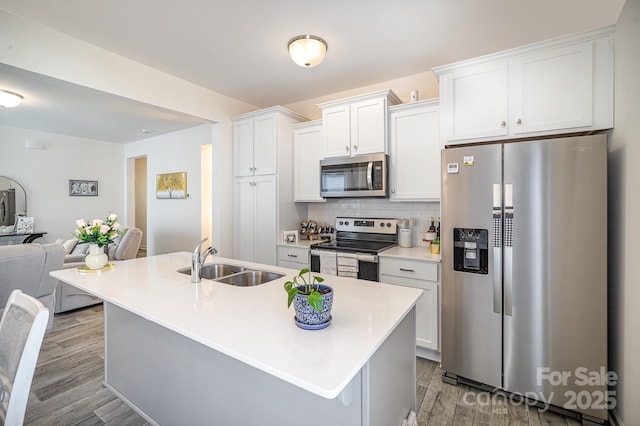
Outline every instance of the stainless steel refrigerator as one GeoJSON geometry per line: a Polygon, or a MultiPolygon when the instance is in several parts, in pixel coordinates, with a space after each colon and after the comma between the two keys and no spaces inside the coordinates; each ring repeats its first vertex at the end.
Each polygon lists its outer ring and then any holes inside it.
{"type": "Polygon", "coordinates": [[[450,383],[470,382],[525,396],[576,412],[588,419],[607,419],[607,394],[607,335],[607,145],[606,134],[506,143],[456,146],[442,150],[441,250],[442,262],[441,300],[442,310],[442,358],[443,380],[450,383]]]}

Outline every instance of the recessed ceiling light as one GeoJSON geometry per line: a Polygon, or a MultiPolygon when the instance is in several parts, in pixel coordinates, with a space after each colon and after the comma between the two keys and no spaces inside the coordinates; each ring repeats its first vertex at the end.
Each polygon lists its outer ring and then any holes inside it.
{"type": "Polygon", "coordinates": [[[0,107],[13,107],[17,106],[22,102],[23,96],[17,93],[8,90],[0,89],[0,107]]]}

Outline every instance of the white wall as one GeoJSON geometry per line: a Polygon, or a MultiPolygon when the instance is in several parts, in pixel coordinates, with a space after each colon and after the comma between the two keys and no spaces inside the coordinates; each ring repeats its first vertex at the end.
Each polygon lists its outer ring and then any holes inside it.
{"type": "Polygon", "coordinates": [[[609,312],[610,368],[618,373],[620,383],[615,387],[617,402],[617,413],[626,425],[638,424],[640,417],[640,337],[637,329],[640,322],[640,280],[636,266],[640,251],[638,243],[640,236],[640,192],[637,187],[640,182],[640,83],[640,49],[638,43],[640,39],[640,0],[627,0],[616,26],[615,95],[615,125],[610,142],[609,165],[609,312]]]}
{"type": "Polygon", "coordinates": [[[423,100],[435,98],[439,96],[439,84],[435,76],[431,71],[427,72],[356,88],[290,104],[284,106],[312,120],[319,119],[323,117],[320,109],[316,107],[317,104],[329,101],[337,100],[385,89],[392,89],[396,95],[400,98],[403,103],[410,102],[410,92],[418,89],[419,95],[419,100],[423,100]]]}
{"type": "Polygon", "coordinates": [[[125,145],[124,156],[128,159],[147,156],[147,255],[154,255],[177,251],[192,251],[201,238],[201,181],[200,177],[201,163],[201,146],[212,143],[211,125],[204,125],[151,138],[125,145]],[[157,199],[155,192],[156,176],[161,173],[187,172],[187,199],[157,199]]]}
{"type": "MultiPolygon", "coordinates": [[[[146,157],[139,157],[133,162],[135,171],[135,181],[134,185],[135,189],[135,196],[132,198],[135,205],[133,206],[135,210],[133,223],[130,220],[130,225],[134,226],[140,229],[143,234],[140,248],[146,250],[147,246],[147,236],[148,232],[147,227],[147,167],[146,157]]],[[[129,161],[127,164],[131,164],[129,161]]]]}
{"type": "Polygon", "coordinates": [[[111,212],[118,213],[124,220],[124,149],[123,145],[9,127],[0,125],[0,174],[14,179],[24,187],[27,195],[27,214],[34,217],[37,230],[46,231],[47,235],[35,241],[39,243],[54,242],[57,238],[70,239],[75,227],[75,221],[80,218],[87,219],[104,218],[111,212]],[[69,196],[68,183],[70,179],[98,180],[98,197],[69,196]],[[45,150],[29,150],[24,146],[27,140],[35,141],[44,144],[45,150]]]}
{"type": "MultiPolygon", "coordinates": [[[[233,202],[233,190],[231,164],[232,160],[232,116],[257,109],[250,105],[201,87],[73,38],[54,30],[0,10],[0,62],[19,68],[133,99],[206,119],[216,123],[211,130],[213,136],[207,139],[213,144],[213,215],[212,232],[222,253],[233,253],[233,202]]],[[[148,235],[156,231],[150,225],[148,235]]],[[[154,147],[149,146],[147,151],[154,151],[154,147]]],[[[172,222],[180,221],[177,216],[172,222]]]]}

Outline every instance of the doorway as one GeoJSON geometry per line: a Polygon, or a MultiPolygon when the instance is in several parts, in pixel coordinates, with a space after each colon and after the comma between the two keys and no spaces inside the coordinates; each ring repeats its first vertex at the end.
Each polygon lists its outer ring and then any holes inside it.
{"type": "Polygon", "coordinates": [[[137,257],[146,257],[147,253],[147,194],[148,190],[147,175],[147,156],[127,159],[128,178],[127,205],[127,225],[136,227],[142,230],[142,239],[137,257]]]}

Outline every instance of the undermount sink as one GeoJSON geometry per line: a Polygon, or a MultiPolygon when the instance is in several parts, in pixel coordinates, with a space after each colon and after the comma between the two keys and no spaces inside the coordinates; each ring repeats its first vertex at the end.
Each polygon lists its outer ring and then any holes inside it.
{"type": "MultiPolygon", "coordinates": [[[[221,283],[237,286],[254,286],[278,279],[285,275],[268,271],[250,270],[244,267],[219,263],[211,263],[202,265],[200,275],[201,278],[214,280],[221,283]]],[[[185,267],[177,270],[177,272],[191,276],[191,267],[185,267]]]]}
{"type": "Polygon", "coordinates": [[[248,270],[243,272],[234,274],[217,280],[218,282],[238,286],[254,286],[278,279],[284,276],[284,274],[274,273],[275,272],[261,271],[248,270]]]}
{"type": "MultiPolygon", "coordinates": [[[[239,266],[217,263],[210,263],[202,266],[200,272],[200,277],[206,279],[211,279],[215,280],[233,274],[245,271],[246,268],[239,266]]],[[[186,267],[178,270],[178,272],[188,275],[191,275],[191,267],[186,267]]]]}

